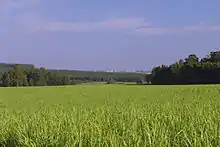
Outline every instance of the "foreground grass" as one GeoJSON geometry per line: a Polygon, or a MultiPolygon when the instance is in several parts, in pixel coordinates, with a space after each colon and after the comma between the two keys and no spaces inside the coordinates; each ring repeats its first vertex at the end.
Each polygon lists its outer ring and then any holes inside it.
{"type": "Polygon", "coordinates": [[[162,146],[220,146],[220,105],[219,92],[220,86],[168,86],[169,87],[161,86],[120,86],[116,85],[106,86],[89,86],[33,88],[16,88],[0,89],[3,94],[4,98],[1,98],[3,107],[2,106],[0,117],[0,146],[153,146],[157,147],[162,146]],[[17,99],[17,102],[12,101],[17,99]]]}

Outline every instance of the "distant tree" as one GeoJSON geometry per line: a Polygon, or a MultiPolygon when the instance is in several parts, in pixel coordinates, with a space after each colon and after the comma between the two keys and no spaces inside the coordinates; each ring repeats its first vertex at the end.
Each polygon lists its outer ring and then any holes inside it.
{"type": "Polygon", "coordinates": [[[24,71],[23,67],[20,65],[14,65],[14,66],[8,73],[11,79],[10,80],[11,85],[14,86],[22,86],[27,85],[27,78],[24,71]]]}
{"type": "Polygon", "coordinates": [[[41,86],[46,86],[47,85],[48,77],[47,70],[44,68],[42,67],[38,70],[39,80],[38,84],[41,86]]]}
{"type": "Polygon", "coordinates": [[[6,71],[2,76],[1,82],[2,80],[2,86],[7,87],[11,86],[11,81],[10,76],[6,71]]]}
{"type": "Polygon", "coordinates": [[[210,56],[211,63],[212,62],[220,62],[220,51],[214,51],[216,52],[211,52],[209,56],[210,56]]]}
{"type": "Polygon", "coordinates": [[[57,84],[57,76],[55,72],[48,72],[48,78],[47,85],[52,86],[58,85],[57,84]]]}
{"type": "Polygon", "coordinates": [[[71,85],[71,83],[70,76],[63,76],[62,79],[62,85],[71,85]]]}
{"type": "Polygon", "coordinates": [[[198,66],[199,62],[199,58],[194,54],[192,54],[188,56],[189,57],[185,59],[185,64],[191,67],[196,66],[198,66]]]}
{"type": "Polygon", "coordinates": [[[0,87],[4,86],[2,84],[3,75],[4,74],[0,73],[0,87]]]}
{"type": "Polygon", "coordinates": [[[109,80],[107,80],[107,84],[115,84],[116,82],[113,78],[109,78],[109,80]]]}
{"type": "Polygon", "coordinates": [[[103,82],[105,81],[103,77],[101,77],[100,81],[103,82]]]}
{"type": "Polygon", "coordinates": [[[152,74],[146,74],[145,79],[145,81],[148,83],[146,84],[150,84],[150,83],[152,79],[152,74]]]}
{"type": "Polygon", "coordinates": [[[31,86],[35,86],[34,83],[33,79],[31,77],[28,82],[28,85],[31,86]]]}

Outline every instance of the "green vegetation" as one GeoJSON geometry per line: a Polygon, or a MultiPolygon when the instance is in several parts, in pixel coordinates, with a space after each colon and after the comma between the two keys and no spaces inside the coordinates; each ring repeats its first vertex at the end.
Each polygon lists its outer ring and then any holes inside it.
{"type": "Polygon", "coordinates": [[[153,68],[152,74],[145,75],[141,73],[116,73],[85,71],[57,70],[50,70],[43,68],[36,68],[32,65],[0,64],[0,86],[9,88],[0,88],[1,97],[0,102],[0,146],[133,146],[153,146],[157,147],[164,146],[220,146],[220,99],[219,92],[220,86],[216,85],[208,85],[186,86],[186,84],[216,84],[220,83],[220,51],[215,52],[211,52],[207,57],[200,59],[194,54],[189,55],[186,59],[167,66],[164,65],[153,68]],[[83,84],[75,86],[56,86],[59,85],[74,85],[76,84],[83,84]],[[164,85],[166,84],[170,86],[153,86],[156,85],[164,85]],[[41,86],[54,86],[52,87],[39,87],[41,86]],[[145,83],[152,85],[143,86],[145,83]],[[36,86],[34,87],[24,87],[26,86],[36,86]],[[177,84],[180,86],[171,86],[177,84]]]}
{"type": "Polygon", "coordinates": [[[121,82],[135,82],[139,85],[145,84],[160,85],[175,85],[198,84],[220,84],[220,51],[214,51],[205,57],[200,59],[194,54],[190,54],[185,60],[180,59],[179,61],[173,64],[167,66],[165,65],[158,66],[153,68],[151,74],[136,73],[120,72],[103,72],[87,71],[65,70],[51,70],[43,68],[36,68],[32,65],[0,64],[0,87],[26,86],[47,86],[70,85],[81,84],[86,83],[90,83],[92,82],[99,83],[97,82],[111,84],[121,82]]]}
{"type": "MultiPolygon", "coordinates": [[[[0,63],[0,73],[4,73],[9,71],[13,68],[15,64],[12,64],[0,63]]],[[[23,68],[26,69],[30,69],[34,67],[34,65],[30,64],[22,64],[23,68]]]]}
{"type": "Polygon", "coordinates": [[[200,59],[194,54],[189,55],[185,60],[182,60],[182,59],[175,63],[168,66],[163,65],[161,66],[155,67],[152,71],[152,76],[151,83],[153,84],[162,85],[175,84],[173,85],[180,84],[220,84],[220,51],[214,51],[216,52],[212,52],[204,58],[200,59]]]}
{"type": "Polygon", "coordinates": [[[72,85],[85,83],[98,82],[102,82],[108,83],[108,81],[123,82],[134,82],[140,79],[144,79],[145,75],[141,73],[116,72],[101,72],[87,71],[65,70],[52,70],[46,69],[42,67],[38,69],[31,65],[19,64],[21,65],[15,64],[2,64],[4,63],[0,64],[0,87],[4,87],[25,86],[47,86],[68,85],[72,85]]]}
{"type": "Polygon", "coordinates": [[[153,146],[157,147],[164,146],[220,146],[220,101],[219,92],[220,86],[215,85],[203,86],[148,86],[126,85],[80,85],[78,86],[54,87],[0,88],[1,97],[0,100],[0,146],[153,146]]]}

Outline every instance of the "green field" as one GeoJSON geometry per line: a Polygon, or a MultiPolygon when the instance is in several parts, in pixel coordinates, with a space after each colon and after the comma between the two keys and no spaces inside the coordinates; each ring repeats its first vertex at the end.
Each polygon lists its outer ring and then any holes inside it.
{"type": "Polygon", "coordinates": [[[215,85],[187,86],[146,86],[124,85],[80,85],[82,86],[50,87],[6,88],[0,88],[0,127],[0,146],[97,146],[152,146],[156,147],[165,146],[205,146],[220,146],[220,86],[215,85]]]}

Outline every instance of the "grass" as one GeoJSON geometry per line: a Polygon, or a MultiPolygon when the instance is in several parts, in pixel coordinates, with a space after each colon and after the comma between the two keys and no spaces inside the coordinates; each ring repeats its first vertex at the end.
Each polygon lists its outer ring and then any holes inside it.
{"type": "Polygon", "coordinates": [[[80,85],[82,86],[58,87],[10,88],[0,88],[0,111],[0,146],[97,146],[151,146],[155,147],[166,146],[205,146],[220,146],[220,86],[216,85],[184,86],[145,86],[123,85],[80,85]]]}

